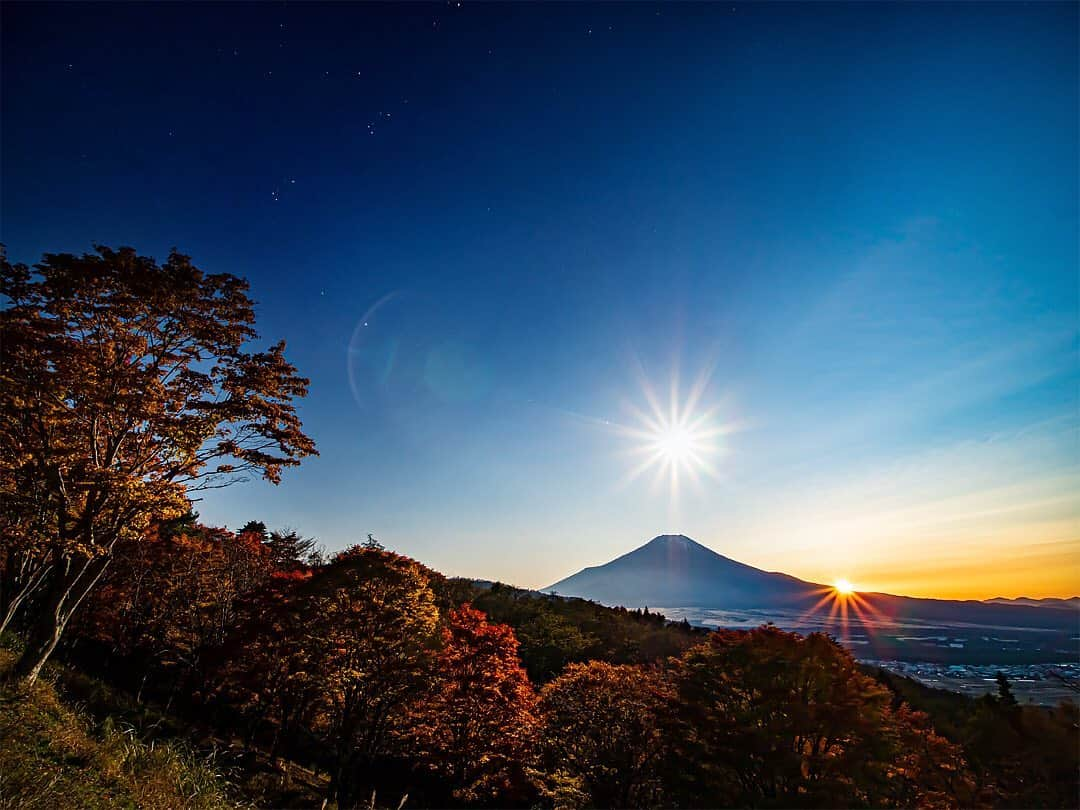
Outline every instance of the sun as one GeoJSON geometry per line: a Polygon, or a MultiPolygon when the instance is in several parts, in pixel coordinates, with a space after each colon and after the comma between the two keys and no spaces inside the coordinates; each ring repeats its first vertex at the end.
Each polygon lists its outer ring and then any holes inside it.
{"type": "Polygon", "coordinates": [[[834,584],[834,589],[838,595],[849,596],[855,593],[855,589],[851,582],[846,579],[840,578],[834,584]]]}
{"type": "Polygon", "coordinates": [[[653,447],[657,455],[670,464],[683,464],[694,460],[700,454],[707,450],[704,436],[697,435],[685,426],[677,424],[662,428],[656,435],[653,447]]]}
{"type": "Polygon", "coordinates": [[[645,458],[632,474],[634,478],[649,469],[654,471],[658,482],[666,477],[672,498],[678,497],[680,478],[686,477],[697,483],[701,474],[716,478],[716,472],[712,465],[712,459],[718,452],[717,440],[719,433],[705,414],[686,412],[680,414],[679,408],[673,408],[668,414],[657,414],[644,422],[642,428],[632,432],[639,443],[636,452],[645,458]]]}
{"type": "Polygon", "coordinates": [[[643,411],[631,405],[627,406],[633,418],[633,426],[618,426],[619,432],[633,441],[632,454],[640,459],[627,476],[628,482],[650,471],[654,474],[654,486],[666,481],[672,502],[677,499],[682,481],[686,479],[698,486],[703,476],[719,479],[714,461],[722,454],[722,436],[733,431],[733,426],[719,423],[716,418],[716,408],[706,409],[699,406],[708,379],[704,374],[695,383],[688,396],[684,398],[679,395],[677,380],[673,378],[666,408],[649,384],[642,385],[649,408],[643,411]]]}

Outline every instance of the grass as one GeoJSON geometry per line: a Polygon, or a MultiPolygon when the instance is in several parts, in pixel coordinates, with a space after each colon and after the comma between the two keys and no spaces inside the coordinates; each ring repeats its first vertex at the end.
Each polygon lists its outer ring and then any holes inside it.
{"type": "MultiPolygon", "coordinates": [[[[227,781],[213,754],[201,755],[175,742],[143,741],[133,727],[108,716],[97,722],[86,712],[61,700],[54,685],[44,679],[30,688],[8,684],[0,687],[0,809],[42,810],[56,808],[191,808],[198,810],[238,806],[227,793],[227,781]]],[[[0,675],[8,670],[16,658],[11,651],[0,649],[0,675]]]]}

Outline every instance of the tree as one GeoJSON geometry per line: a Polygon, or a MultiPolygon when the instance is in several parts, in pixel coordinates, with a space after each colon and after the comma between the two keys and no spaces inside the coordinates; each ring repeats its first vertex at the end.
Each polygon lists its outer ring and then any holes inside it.
{"type": "Polygon", "coordinates": [[[124,658],[133,674],[143,664],[143,678],[139,690],[150,676],[171,672],[173,687],[199,667],[205,652],[221,644],[238,623],[238,602],[267,582],[273,570],[269,550],[253,532],[235,534],[223,529],[194,525],[180,531],[155,529],[137,541],[124,541],[115,548],[113,562],[75,621],[74,633],[108,643],[114,655],[124,658]]]}
{"type": "Polygon", "coordinates": [[[46,581],[53,565],[43,552],[48,542],[49,512],[49,497],[45,483],[25,470],[4,465],[0,470],[0,492],[10,506],[0,511],[0,634],[7,630],[25,602],[31,599],[46,581]]]}
{"type": "Polygon", "coordinates": [[[305,538],[293,529],[282,529],[269,532],[264,541],[266,546],[269,550],[272,563],[275,569],[284,571],[301,569],[313,562],[317,553],[316,542],[315,538],[305,538]]]}
{"type": "Polygon", "coordinates": [[[880,790],[874,792],[879,804],[900,807],[938,808],[972,807],[976,805],[974,782],[961,748],[940,735],[933,729],[925,713],[912,710],[907,704],[901,704],[898,708],[886,714],[881,734],[891,755],[891,763],[884,773],[885,778],[880,790]]]}
{"type": "Polygon", "coordinates": [[[520,796],[526,783],[524,765],[532,747],[539,722],[536,710],[537,699],[517,654],[518,644],[511,627],[488,622],[485,614],[466,603],[449,613],[442,631],[442,645],[437,657],[433,689],[412,709],[416,726],[409,734],[419,747],[419,758],[449,785],[454,799],[467,804],[495,800],[502,804],[520,796]]]}
{"type": "Polygon", "coordinates": [[[996,676],[996,681],[998,689],[998,700],[1001,705],[1007,707],[1012,707],[1017,705],[1017,701],[1013,693],[1007,677],[1003,673],[999,671],[996,676]]]}
{"type": "Polygon", "coordinates": [[[306,632],[302,664],[316,681],[316,700],[312,717],[312,728],[326,743],[332,752],[331,787],[340,806],[346,807],[367,788],[372,787],[378,762],[391,754],[406,720],[404,709],[423,692],[430,678],[438,614],[430,584],[430,571],[415,561],[394,553],[358,546],[342,552],[299,588],[298,601],[306,632]]]}
{"type": "Polygon", "coordinates": [[[543,749],[549,796],[569,803],[602,808],[648,807],[666,803],[660,772],[669,748],[665,728],[674,696],[662,672],[635,665],[613,665],[596,660],[583,664],[571,664],[541,692],[544,721],[543,749]]]}
{"type": "MultiPolygon", "coordinates": [[[[677,759],[685,764],[677,779],[681,802],[693,806],[771,806],[814,805],[839,806],[865,803],[867,789],[878,791],[893,755],[881,747],[889,700],[889,692],[859,671],[853,657],[831,639],[818,633],[803,637],[768,625],[749,631],[715,631],[707,642],[688,651],[675,663],[679,724],[674,736],[677,759]]],[[[883,804],[881,795],[870,804],[883,804]]]]}
{"type": "Polygon", "coordinates": [[[189,492],[226,485],[252,471],[277,484],[283,469],[316,452],[291,403],[306,394],[307,383],[285,359],[283,342],[265,351],[247,352],[244,348],[257,337],[247,282],[228,274],[205,274],[175,250],[162,265],[127,248],[97,247],[95,255],[47,254],[34,269],[2,259],[0,293],[11,303],[0,315],[0,469],[0,524],[5,530],[5,571],[12,554],[31,554],[45,568],[23,653],[13,675],[34,682],[74,613],[108,568],[118,541],[143,538],[151,521],[178,517],[189,510],[189,492]]]}
{"type": "Polygon", "coordinates": [[[550,610],[541,610],[535,617],[523,623],[518,632],[522,647],[522,658],[529,672],[538,683],[545,683],[557,676],[570,661],[579,661],[588,658],[588,651],[597,645],[597,639],[584,634],[574,624],[550,610]]]}
{"type": "Polygon", "coordinates": [[[313,576],[310,570],[275,571],[264,586],[247,596],[239,605],[239,621],[219,651],[219,665],[215,675],[218,695],[250,717],[252,733],[268,722],[271,727],[270,759],[274,762],[292,740],[301,723],[307,720],[319,694],[320,682],[317,665],[307,653],[307,617],[299,597],[299,587],[313,576]]]}
{"type": "Polygon", "coordinates": [[[251,520],[246,523],[240,530],[239,534],[255,534],[264,542],[268,539],[269,535],[266,525],[263,521],[251,520]]]}

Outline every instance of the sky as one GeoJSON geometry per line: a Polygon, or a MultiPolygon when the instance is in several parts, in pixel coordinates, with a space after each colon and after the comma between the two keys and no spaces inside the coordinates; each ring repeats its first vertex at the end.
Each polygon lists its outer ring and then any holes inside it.
{"type": "Polygon", "coordinates": [[[445,572],[541,588],[585,566],[601,564],[663,533],[684,533],[726,556],[821,583],[847,578],[859,589],[938,597],[1066,596],[1080,593],[1080,271],[1078,7],[1074,4],[487,5],[458,4],[3,4],[0,67],[0,237],[13,261],[126,244],[162,260],[174,246],[207,272],[231,272],[250,280],[264,342],[286,339],[288,356],[312,382],[299,411],[320,452],[275,487],[257,480],[212,493],[196,506],[205,522],[237,528],[251,519],[294,528],[336,550],[374,534],[387,546],[445,572]],[[674,401],[691,451],[648,461],[674,401]]]}

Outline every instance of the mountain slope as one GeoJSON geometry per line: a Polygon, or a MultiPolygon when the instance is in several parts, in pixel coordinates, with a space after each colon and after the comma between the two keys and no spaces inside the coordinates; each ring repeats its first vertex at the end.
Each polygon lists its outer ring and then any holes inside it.
{"type": "Polygon", "coordinates": [[[810,583],[782,574],[767,572],[725,557],[683,535],[662,535],[642,546],[604,565],[587,568],[544,589],[568,596],[580,596],[607,604],[631,607],[656,606],[681,606],[747,608],[797,605],[824,592],[826,586],[810,583]]]}

